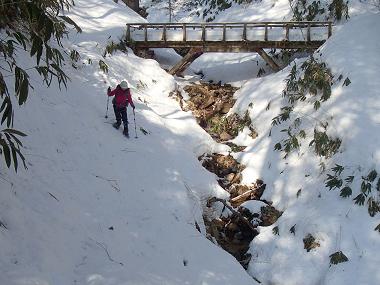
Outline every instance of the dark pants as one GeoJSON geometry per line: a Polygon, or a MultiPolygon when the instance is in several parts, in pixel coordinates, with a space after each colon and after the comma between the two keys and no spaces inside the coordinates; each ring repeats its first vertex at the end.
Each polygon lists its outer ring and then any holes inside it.
{"type": "Polygon", "coordinates": [[[123,121],[124,127],[127,128],[128,128],[128,124],[127,109],[126,107],[119,107],[115,105],[113,105],[115,115],[116,119],[118,125],[121,125],[121,121],[123,121]]]}

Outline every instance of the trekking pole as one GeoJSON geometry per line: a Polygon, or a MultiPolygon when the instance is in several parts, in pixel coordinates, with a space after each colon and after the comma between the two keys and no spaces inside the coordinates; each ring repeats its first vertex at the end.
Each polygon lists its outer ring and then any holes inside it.
{"type": "Polygon", "coordinates": [[[109,101],[109,97],[108,95],[107,102],[107,106],[105,118],[107,119],[108,117],[108,113],[109,101]]]}
{"type": "Polygon", "coordinates": [[[135,138],[138,138],[137,134],[136,125],[135,112],[133,107],[134,122],[135,132],[135,138]]]}

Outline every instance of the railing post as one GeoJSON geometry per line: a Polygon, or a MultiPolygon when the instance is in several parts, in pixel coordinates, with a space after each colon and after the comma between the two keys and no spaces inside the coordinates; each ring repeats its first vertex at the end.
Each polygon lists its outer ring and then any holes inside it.
{"type": "Polygon", "coordinates": [[[127,29],[126,38],[127,42],[131,42],[131,37],[130,24],[127,24],[127,29]]]}
{"type": "Polygon", "coordinates": [[[286,24],[285,28],[286,28],[285,40],[288,41],[289,41],[289,27],[290,29],[289,24],[286,24]]]}
{"type": "Polygon", "coordinates": [[[265,24],[265,29],[264,40],[267,41],[268,41],[268,26],[269,25],[265,24]]]}
{"type": "Polygon", "coordinates": [[[187,41],[187,37],[186,24],[183,24],[183,41],[186,42],[187,41]]]}
{"type": "Polygon", "coordinates": [[[204,24],[202,26],[202,41],[205,42],[206,40],[206,28],[204,24]]]}
{"type": "Polygon", "coordinates": [[[246,41],[247,39],[247,25],[245,22],[243,29],[243,40],[246,41]]]}
{"type": "Polygon", "coordinates": [[[328,37],[329,39],[332,35],[332,22],[329,22],[328,27],[328,37]]]}
{"type": "Polygon", "coordinates": [[[147,25],[144,25],[144,39],[146,43],[148,40],[148,38],[147,25]]]}
{"type": "Polygon", "coordinates": [[[165,25],[163,25],[163,30],[162,39],[165,43],[167,40],[167,33],[166,35],[167,26],[165,25]]]}
{"type": "Polygon", "coordinates": [[[311,40],[311,30],[310,32],[311,28],[311,24],[309,23],[307,27],[307,41],[310,42],[311,40]]]}
{"type": "Polygon", "coordinates": [[[226,40],[226,24],[223,24],[223,42],[227,41],[226,40]]]}

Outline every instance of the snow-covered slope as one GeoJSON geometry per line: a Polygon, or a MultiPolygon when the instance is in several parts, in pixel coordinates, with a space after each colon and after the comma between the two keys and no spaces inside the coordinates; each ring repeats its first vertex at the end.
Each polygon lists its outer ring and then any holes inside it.
{"type": "MultiPolygon", "coordinates": [[[[81,53],[81,61],[77,71],[68,66],[66,70],[72,79],[67,90],[60,92],[56,85],[48,89],[40,85],[38,75],[32,75],[33,91],[25,107],[16,110],[15,128],[25,131],[29,136],[24,140],[28,171],[20,170],[18,174],[1,166],[0,173],[0,220],[8,228],[0,227],[1,256],[0,261],[0,284],[55,284],[118,284],[250,284],[254,282],[231,256],[210,242],[195,229],[196,221],[204,234],[200,201],[210,195],[223,195],[213,176],[201,167],[195,157],[207,150],[223,151],[226,147],[215,144],[188,113],[182,112],[174,100],[167,97],[175,85],[174,79],[161,69],[156,61],[139,59],[130,52],[126,54],[119,53],[105,59],[101,57],[108,38],[116,39],[121,36],[126,22],[143,21],[125,6],[110,1],[92,0],[76,0],[76,5],[69,14],[83,29],[82,35],[71,34],[67,45],[81,53]],[[136,88],[132,91],[136,105],[136,119],[138,140],[134,138],[133,114],[129,113],[131,139],[127,140],[120,132],[112,128],[113,114],[109,112],[110,119],[105,119],[107,99],[105,93],[108,84],[113,85],[125,78],[136,88]],[[98,62],[101,58],[109,65],[109,75],[99,72],[98,62]],[[146,135],[139,131],[141,127],[150,133],[146,135]]],[[[24,64],[32,63],[25,57],[24,64]]]]}
{"type": "MultiPolygon", "coordinates": [[[[339,29],[328,42],[313,55],[320,60],[325,61],[335,76],[336,83],[332,87],[332,97],[315,113],[312,106],[305,104],[294,110],[304,122],[302,126],[308,134],[299,151],[285,159],[283,153],[274,151],[275,146],[286,134],[280,131],[289,125],[272,127],[272,119],[280,113],[280,107],[287,105],[287,100],[282,97],[285,81],[292,66],[265,78],[251,80],[236,93],[237,101],[234,111],[244,113],[248,108],[253,122],[260,136],[242,153],[235,156],[248,167],[243,172],[244,183],[253,183],[256,178],[262,178],[268,185],[263,198],[274,202],[274,206],[285,212],[275,225],[261,229],[261,233],[254,239],[251,245],[252,260],[248,271],[266,284],[380,284],[380,278],[376,264],[380,261],[376,252],[380,246],[380,234],[375,229],[380,220],[368,216],[367,204],[361,207],[354,204],[353,198],[360,194],[362,178],[367,176],[373,170],[380,171],[379,129],[380,123],[379,110],[380,85],[378,78],[380,63],[378,53],[380,46],[380,38],[377,31],[380,26],[379,14],[367,14],[355,18],[339,29]],[[341,138],[342,144],[339,152],[329,160],[323,160],[314,154],[313,149],[308,146],[311,139],[309,135],[322,122],[328,122],[328,134],[341,138]],[[336,164],[343,165],[342,179],[351,176],[355,177],[351,186],[353,193],[351,197],[346,199],[339,197],[339,190],[330,191],[324,186],[328,174],[336,164]],[[303,239],[309,234],[315,237],[320,246],[309,252],[305,251],[303,239]],[[340,251],[346,255],[349,261],[338,265],[330,265],[330,255],[340,251]],[[347,86],[342,82],[348,77],[352,83],[347,86]],[[321,171],[320,162],[325,162],[326,171],[321,171]],[[273,233],[273,227],[278,227],[279,235],[273,233]],[[337,80],[340,74],[344,80],[337,80]],[[251,102],[253,107],[247,108],[251,102]]],[[[372,195],[379,202],[379,194],[373,185],[372,195]]],[[[301,60],[294,63],[300,65],[301,60]]],[[[378,181],[378,176],[373,184],[378,181]]]]}

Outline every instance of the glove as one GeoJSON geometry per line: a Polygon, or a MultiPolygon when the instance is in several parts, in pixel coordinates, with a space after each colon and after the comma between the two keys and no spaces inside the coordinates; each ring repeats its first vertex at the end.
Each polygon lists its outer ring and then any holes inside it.
{"type": "Polygon", "coordinates": [[[111,87],[108,87],[107,92],[108,95],[111,91],[111,87]]]}

